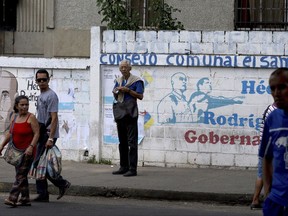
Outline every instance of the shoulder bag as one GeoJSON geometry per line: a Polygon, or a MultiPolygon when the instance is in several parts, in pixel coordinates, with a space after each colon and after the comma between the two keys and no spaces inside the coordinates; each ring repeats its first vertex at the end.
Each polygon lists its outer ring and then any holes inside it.
{"type": "Polygon", "coordinates": [[[113,113],[115,121],[117,121],[122,119],[127,116],[134,118],[137,118],[138,116],[138,108],[136,100],[134,98],[130,98],[132,99],[125,100],[121,103],[122,102],[113,103],[113,113]]]}

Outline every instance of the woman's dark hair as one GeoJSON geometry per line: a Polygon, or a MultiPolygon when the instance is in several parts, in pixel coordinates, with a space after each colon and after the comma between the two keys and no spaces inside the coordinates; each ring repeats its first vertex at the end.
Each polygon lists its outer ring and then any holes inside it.
{"type": "Polygon", "coordinates": [[[13,108],[15,113],[18,113],[19,111],[17,108],[18,103],[19,105],[20,100],[24,99],[28,101],[29,103],[29,98],[28,97],[24,95],[19,95],[21,96],[17,96],[15,99],[14,103],[14,107],[13,108]]]}

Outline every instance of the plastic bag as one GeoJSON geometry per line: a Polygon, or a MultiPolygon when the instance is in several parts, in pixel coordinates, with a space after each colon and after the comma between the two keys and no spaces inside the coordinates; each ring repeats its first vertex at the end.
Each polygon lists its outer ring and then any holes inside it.
{"type": "Polygon", "coordinates": [[[48,162],[47,158],[47,154],[49,150],[45,149],[44,153],[41,155],[36,171],[36,180],[42,180],[46,179],[46,173],[48,162]]]}
{"type": "Polygon", "coordinates": [[[33,162],[28,173],[28,177],[34,179],[36,179],[36,176],[37,166],[35,166],[34,162],[33,162]]]}
{"type": "Polygon", "coordinates": [[[48,160],[47,167],[47,171],[49,175],[52,179],[57,179],[59,175],[60,176],[62,169],[62,155],[60,151],[57,146],[54,145],[51,149],[48,150],[47,155],[47,162],[48,160]]]}
{"type": "Polygon", "coordinates": [[[46,175],[48,175],[53,179],[57,179],[59,175],[60,176],[62,169],[62,156],[60,151],[57,146],[53,146],[53,147],[49,149],[45,149],[44,153],[41,155],[36,171],[36,179],[38,180],[42,180],[46,178],[46,175]]]}

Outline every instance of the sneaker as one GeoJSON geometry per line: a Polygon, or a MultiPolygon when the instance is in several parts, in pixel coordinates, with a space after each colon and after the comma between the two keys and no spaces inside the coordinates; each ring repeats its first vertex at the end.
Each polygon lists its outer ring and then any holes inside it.
{"type": "Polygon", "coordinates": [[[17,207],[16,203],[8,199],[5,199],[4,202],[4,204],[8,205],[12,207],[17,207]]]}
{"type": "Polygon", "coordinates": [[[58,195],[57,200],[61,199],[65,194],[68,189],[70,188],[71,184],[68,180],[66,184],[64,187],[59,188],[59,197],[58,195]]]}
{"type": "Polygon", "coordinates": [[[49,202],[49,195],[45,196],[44,196],[40,194],[32,201],[39,202],[49,202]]]}

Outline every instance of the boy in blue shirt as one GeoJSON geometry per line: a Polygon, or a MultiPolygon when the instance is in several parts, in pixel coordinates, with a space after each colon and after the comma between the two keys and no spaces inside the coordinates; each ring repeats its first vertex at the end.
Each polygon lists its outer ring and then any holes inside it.
{"type": "Polygon", "coordinates": [[[264,194],[266,198],[263,207],[263,216],[288,216],[288,68],[279,68],[270,74],[269,83],[274,101],[278,109],[274,110],[267,118],[264,124],[264,129],[261,144],[259,151],[259,157],[263,157],[263,172],[264,194]]]}

